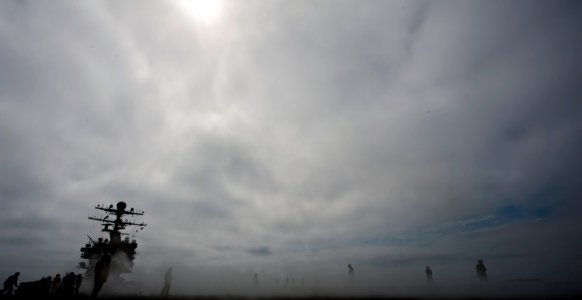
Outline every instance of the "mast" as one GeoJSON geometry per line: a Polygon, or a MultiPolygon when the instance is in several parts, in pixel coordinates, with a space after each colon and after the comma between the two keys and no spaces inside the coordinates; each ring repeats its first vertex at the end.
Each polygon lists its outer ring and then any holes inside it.
{"type": "Polygon", "coordinates": [[[89,236],[90,243],[86,244],[81,250],[81,258],[89,260],[88,264],[85,262],[78,263],[80,268],[86,269],[86,276],[93,277],[95,263],[105,254],[110,254],[112,258],[110,269],[110,275],[117,279],[121,273],[131,273],[136,253],[137,243],[134,239],[131,243],[128,236],[129,234],[122,231],[129,227],[136,226],[140,228],[136,232],[145,228],[148,224],[135,222],[123,217],[128,216],[136,217],[143,216],[144,212],[132,209],[126,210],[127,206],[125,202],[118,202],[116,206],[111,205],[107,207],[103,205],[98,205],[94,208],[105,213],[105,215],[95,216],[89,216],[87,219],[100,222],[103,227],[102,232],[107,232],[109,235],[109,239],[98,238],[96,242],[89,236]],[[122,234],[126,236],[124,240],[121,239],[122,234]]]}

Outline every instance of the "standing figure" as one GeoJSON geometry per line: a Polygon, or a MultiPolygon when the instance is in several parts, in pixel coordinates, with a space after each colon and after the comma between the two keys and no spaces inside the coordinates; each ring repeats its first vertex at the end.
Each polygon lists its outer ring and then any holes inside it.
{"type": "Polygon", "coordinates": [[[172,267],[169,267],[165,273],[164,277],[165,279],[164,286],[161,292],[161,295],[164,296],[168,296],[171,285],[172,275],[172,267]]]}
{"type": "Polygon", "coordinates": [[[75,287],[75,276],[74,272],[71,272],[66,274],[62,281],[63,293],[68,296],[73,295],[75,287]]]}
{"type": "Polygon", "coordinates": [[[45,294],[50,294],[52,290],[52,282],[53,280],[51,276],[47,276],[46,278],[44,290],[45,290],[45,294]]]}
{"type": "Polygon", "coordinates": [[[426,278],[428,283],[431,284],[433,283],[433,273],[429,266],[427,266],[425,270],[426,278]]]}
{"type": "Polygon", "coordinates": [[[17,272],[7,278],[4,282],[4,284],[3,289],[1,294],[3,295],[5,294],[12,295],[14,286],[15,287],[18,287],[18,278],[20,274],[21,273],[17,272]]]}
{"type": "Polygon", "coordinates": [[[81,285],[82,285],[83,278],[81,274],[77,274],[75,278],[75,287],[74,294],[77,295],[79,294],[79,290],[81,285]]]}
{"type": "Polygon", "coordinates": [[[55,277],[52,282],[52,288],[51,292],[54,293],[56,293],[60,286],[62,281],[61,276],[58,272],[55,276],[55,277]]]}
{"type": "Polygon", "coordinates": [[[96,298],[99,292],[103,285],[107,280],[109,274],[110,268],[111,256],[108,254],[104,254],[101,258],[96,264],[95,267],[94,282],[94,286],[91,295],[92,298],[96,298]]]}
{"type": "Polygon", "coordinates": [[[487,276],[487,269],[483,263],[483,260],[478,260],[478,262],[476,266],[476,272],[477,276],[482,282],[486,282],[488,281],[487,276]]]}
{"type": "Polygon", "coordinates": [[[259,282],[258,275],[256,272],[253,276],[253,284],[255,289],[258,289],[259,285],[259,282]]]}

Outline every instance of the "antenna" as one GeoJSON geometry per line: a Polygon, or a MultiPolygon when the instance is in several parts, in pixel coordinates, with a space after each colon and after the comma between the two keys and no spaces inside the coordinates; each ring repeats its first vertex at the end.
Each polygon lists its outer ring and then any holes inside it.
{"type": "Polygon", "coordinates": [[[88,259],[86,276],[92,277],[95,265],[102,255],[109,254],[123,255],[127,258],[124,263],[112,263],[110,271],[114,274],[113,278],[119,278],[119,273],[130,273],[131,271],[136,254],[137,243],[135,241],[129,242],[129,236],[122,240],[122,236],[136,235],[124,231],[129,227],[136,226],[136,232],[144,229],[148,224],[132,220],[136,217],[144,216],[144,211],[131,208],[126,210],[127,206],[125,202],[120,201],[115,205],[98,204],[94,208],[101,213],[99,216],[95,215],[87,217],[90,220],[99,222],[102,227],[101,231],[109,233],[109,239],[100,238],[96,241],[88,236],[93,245],[81,248],[81,258],[88,259]]]}

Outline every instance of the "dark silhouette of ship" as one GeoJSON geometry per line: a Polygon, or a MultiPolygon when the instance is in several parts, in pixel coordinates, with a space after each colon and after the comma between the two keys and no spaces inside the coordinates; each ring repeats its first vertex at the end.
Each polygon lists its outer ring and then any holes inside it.
{"type": "Polygon", "coordinates": [[[100,222],[103,227],[102,231],[109,233],[109,239],[98,238],[97,242],[88,235],[90,242],[81,248],[81,258],[89,261],[81,261],[78,267],[86,270],[85,274],[85,278],[93,278],[96,263],[105,254],[111,255],[110,273],[109,278],[115,280],[121,280],[120,274],[125,273],[131,273],[134,261],[136,255],[137,243],[135,239],[130,241],[129,234],[123,231],[129,227],[134,226],[139,227],[133,233],[143,230],[146,225],[145,223],[137,223],[126,218],[133,217],[142,216],[145,212],[132,209],[126,210],[127,206],[125,202],[118,202],[116,206],[110,205],[108,208],[103,205],[98,205],[94,208],[106,214],[98,217],[92,215],[87,219],[100,222]],[[125,236],[124,240],[121,236],[125,236]]]}

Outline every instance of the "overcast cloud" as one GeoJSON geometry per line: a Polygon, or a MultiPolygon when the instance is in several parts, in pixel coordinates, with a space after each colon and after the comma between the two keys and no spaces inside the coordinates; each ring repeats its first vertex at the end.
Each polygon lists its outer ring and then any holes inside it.
{"type": "Polygon", "coordinates": [[[146,212],[142,220],[149,225],[135,236],[139,244],[133,279],[152,282],[151,292],[158,293],[166,266],[174,265],[176,293],[238,293],[250,286],[252,273],[259,272],[264,290],[274,291],[276,278],[303,278],[311,291],[319,288],[332,293],[346,278],[348,262],[355,266],[362,293],[406,293],[405,287],[424,284],[424,267],[430,264],[441,284],[471,284],[477,259],[484,258],[492,282],[531,277],[550,282],[574,281],[582,264],[581,226],[582,166],[582,59],[582,5],[572,1],[224,1],[216,18],[202,21],[172,1],[1,1],[0,8],[0,198],[3,213],[0,219],[0,268],[4,277],[19,269],[22,282],[75,269],[87,233],[97,237],[99,226],[87,220],[95,205],[122,202],[146,212]]]}

